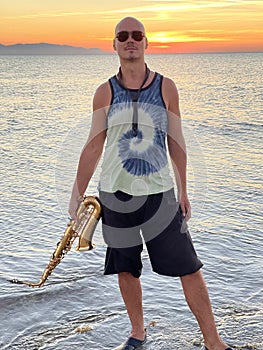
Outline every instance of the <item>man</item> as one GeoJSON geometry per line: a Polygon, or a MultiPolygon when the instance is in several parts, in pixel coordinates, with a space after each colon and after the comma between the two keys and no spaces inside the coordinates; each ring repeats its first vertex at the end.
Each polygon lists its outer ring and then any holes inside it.
{"type": "Polygon", "coordinates": [[[133,17],[127,17],[120,21],[116,27],[113,45],[119,57],[120,63],[119,73],[103,84],[96,91],[93,102],[93,118],[88,141],[81,154],[75,183],[73,187],[69,210],[71,217],[75,220],[78,200],[84,193],[94,172],[99,159],[103,151],[104,143],[107,138],[100,179],[100,200],[102,204],[102,223],[104,239],[108,245],[105,266],[105,274],[118,274],[120,290],[131,322],[131,333],[127,341],[117,348],[124,350],[140,349],[146,341],[146,332],[144,326],[140,277],[142,267],[140,256],[142,250],[141,231],[148,250],[153,270],[160,274],[180,277],[187,302],[198,322],[204,338],[205,347],[210,350],[221,350],[230,349],[221,339],[217,332],[206,286],[201,271],[202,264],[195,252],[185,221],[190,218],[191,209],[187,194],[186,179],[186,153],[184,139],[181,128],[178,92],[173,81],[149,70],[144,61],[144,53],[148,44],[143,24],[133,17]],[[169,173],[165,140],[167,139],[169,153],[175,175],[177,187],[177,202],[174,196],[173,183],[169,173]]]}

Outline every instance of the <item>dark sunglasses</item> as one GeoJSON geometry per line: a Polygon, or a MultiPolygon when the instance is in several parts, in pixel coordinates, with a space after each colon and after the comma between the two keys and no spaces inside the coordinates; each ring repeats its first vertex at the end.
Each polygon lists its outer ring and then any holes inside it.
{"type": "Polygon", "coordinates": [[[131,34],[132,39],[139,42],[143,39],[145,35],[144,34],[142,31],[134,31],[130,32],[126,31],[122,31],[118,33],[117,32],[116,38],[117,38],[119,42],[124,42],[128,39],[130,34],[131,34]]]}

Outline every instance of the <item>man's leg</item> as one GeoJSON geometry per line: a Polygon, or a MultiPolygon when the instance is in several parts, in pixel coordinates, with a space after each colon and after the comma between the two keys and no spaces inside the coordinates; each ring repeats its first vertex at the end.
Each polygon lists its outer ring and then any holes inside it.
{"type": "Polygon", "coordinates": [[[142,301],[142,291],[140,282],[140,278],[135,278],[131,273],[127,272],[123,272],[118,274],[119,281],[119,285],[122,296],[129,316],[132,328],[131,335],[133,337],[140,340],[144,340],[145,336],[144,323],[142,301]]]}
{"type": "Polygon", "coordinates": [[[221,339],[218,334],[215,323],[211,305],[209,297],[207,288],[204,280],[202,274],[201,270],[197,271],[198,272],[181,277],[181,281],[186,299],[187,302],[191,310],[195,316],[197,320],[204,338],[205,346],[210,350],[223,350],[227,348],[227,346],[221,339]]]}

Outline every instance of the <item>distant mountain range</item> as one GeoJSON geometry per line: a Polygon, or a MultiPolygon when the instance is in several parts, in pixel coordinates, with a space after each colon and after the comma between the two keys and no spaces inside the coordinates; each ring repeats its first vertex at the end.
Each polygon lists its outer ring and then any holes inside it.
{"type": "Polygon", "coordinates": [[[85,48],[65,45],[61,45],[44,43],[38,43],[36,44],[26,44],[4,45],[0,44],[0,55],[103,55],[109,53],[97,48],[85,48]]]}

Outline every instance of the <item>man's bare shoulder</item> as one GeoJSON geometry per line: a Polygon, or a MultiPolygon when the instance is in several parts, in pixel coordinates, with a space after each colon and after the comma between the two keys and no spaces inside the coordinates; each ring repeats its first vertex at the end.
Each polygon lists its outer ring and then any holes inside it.
{"type": "Polygon", "coordinates": [[[108,81],[105,82],[98,86],[94,95],[93,102],[93,104],[94,110],[101,108],[107,107],[110,105],[111,99],[111,89],[110,85],[108,81]]]}
{"type": "Polygon", "coordinates": [[[174,81],[171,79],[167,77],[164,77],[163,79],[162,88],[162,92],[163,98],[165,102],[166,106],[167,109],[177,114],[180,114],[179,109],[179,97],[177,88],[174,81]]]}
{"type": "Polygon", "coordinates": [[[101,93],[105,94],[108,90],[110,93],[110,86],[109,81],[105,81],[105,82],[98,86],[96,90],[96,93],[100,94],[101,93]]]}
{"type": "Polygon", "coordinates": [[[177,88],[175,82],[171,78],[164,76],[163,79],[163,91],[167,93],[171,93],[174,94],[174,93],[178,94],[177,88]]]}

